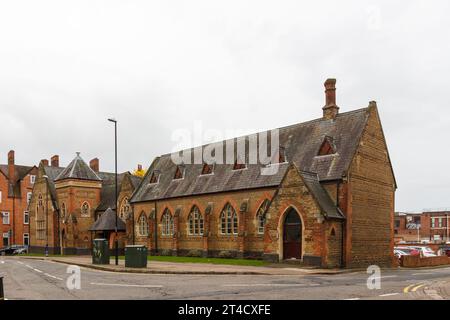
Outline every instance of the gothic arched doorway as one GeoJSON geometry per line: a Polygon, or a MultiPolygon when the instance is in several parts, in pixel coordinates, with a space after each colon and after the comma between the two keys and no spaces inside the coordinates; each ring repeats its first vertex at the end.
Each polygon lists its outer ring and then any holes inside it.
{"type": "Polygon", "coordinates": [[[294,258],[297,259],[301,259],[302,255],[302,223],[301,219],[299,215],[295,209],[291,207],[288,210],[285,216],[283,227],[283,259],[290,259],[294,258]]]}

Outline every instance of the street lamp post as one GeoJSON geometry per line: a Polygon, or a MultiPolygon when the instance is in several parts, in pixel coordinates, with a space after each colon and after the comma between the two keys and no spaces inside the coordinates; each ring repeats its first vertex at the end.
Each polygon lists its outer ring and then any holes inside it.
{"type": "Polygon", "coordinates": [[[48,229],[48,177],[49,176],[45,175],[42,177],[45,179],[46,185],[46,200],[45,198],[46,204],[46,241],[45,252],[45,256],[48,257],[48,249],[49,251],[48,242],[48,238],[49,234],[48,229]]]}
{"type": "Polygon", "coordinates": [[[118,192],[118,184],[117,163],[117,120],[111,118],[107,120],[114,123],[115,131],[115,244],[114,242],[115,249],[115,264],[118,265],[118,216],[117,212],[118,192]]]}

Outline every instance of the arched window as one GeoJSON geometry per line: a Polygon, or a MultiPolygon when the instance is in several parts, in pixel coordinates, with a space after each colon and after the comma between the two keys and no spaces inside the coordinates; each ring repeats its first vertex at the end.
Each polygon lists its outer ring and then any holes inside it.
{"type": "Polygon", "coordinates": [[[38,207],[42,207],[43,205],[43,198],[42,194],[39,194],[38,197],[38,207]]]}
{"type": "Polygon", "coordinates": [[[82,217],[86,217],[90,216],[90,207],[88,203],[89,202],[84,202],[81,207],[81,215],[82,217]]]}
{"type": "Polygon", "coordinates": [[[174,233],[174,227],[173,218],[171,213],[169,209],[165,209],[165,210],[162,217],[162,235],[169,236],[173,235],[174,233]]]}
{"type": "Polygon", "coordinates": [[[127,197],[125,197],[122,202],[119,213],[119,217],[124,221],[129,217],[129,213],[131,212],[131,207],[129,201],[127,197]]]}
{"type": "Polygon", "coordinates": [[[257,212],[256,218],[257,226],[257,233],[260,234],[264,234],[264,229],[266,220],[266,216],[265,215],[268,208],[270,202],[266,198],[259,208],[257,212]]]}
{"type": "Polygon", "coordinates": [[[61,205],[60,214],[62,219],[64,219],[66,215],[66,206],[64,202],[61,205]]]}
{"type": "Polygon", "coordinates": [[[149,226],[147,218],[144,212],[142,212],[138,220],[138,235],[141,236],[148,236],[149,234],[149,226]]]}
{"type": "Polygon", "coordinates": [[[203,218],[197,206],[193,206],[189,215],[189,234],[192,235],[203,235],[204,227],[204,223],[203,218]]]}
{"type": "Polygon", "coordinates": [[[221,233],[224,234],[230,235],[231,234],[237,234],[238,232],[238,218],[236,213],[233,207],[228,203],[227,203],[223,209],[221,213],[220,219],[221,221],[221,233]]]}

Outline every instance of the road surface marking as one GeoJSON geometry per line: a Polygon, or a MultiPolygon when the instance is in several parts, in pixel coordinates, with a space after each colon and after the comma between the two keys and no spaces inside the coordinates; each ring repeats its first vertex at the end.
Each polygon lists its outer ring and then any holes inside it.
{"type": "Polygon", "coordinates": [[[394,296],[400,294],[398,293],[386,293],[388,294],[384,294],[378,295],[381,297],[394,296]]]}
{"type": "Polygon", "coordinates": [[[31,269],[35,269],[33,267],[29,265],[24,265],[27,267],[31,269]]]}
{"type": "Polygon", "coordinates": [[[416,290],[421,287],[427,285],[425,284],[415,283],[413,284],[412,284],[404,288],[403,291],[405,293],[418,291],[416,290]],[[412,290],[410,289],[413,288],[412,290]]]}
{"type": "Polygon", "coordinates": [[[120,284],[102,283],[90,283],[91,285],[106,286],[110,286],[127,287],[134,287],[151,288],[161,288],[164,286],[160,285],[140,285],[124,284],[120,284]]]}
{"type": "Polygon", "coordinates": [[[4,261],[0,261],[1,264],[4,264],[6,262],[4,261]]]}
{"type": "Polygon", "coordinates": [[[412,274],[413,276],[416,275],[431,275],[435,273],[427,272],[423,272],[421,273],[416,273],[412,274]]]}
{"type": "Polygon", "coordinates": [[[52,275],[47,273],[44,273],[44,275],[45,275],[52,278],[59,280],[61,280],[62,282],[63,279],[52,275]]]}
{"type": "Polygon", "coordinates": [[[383,276],[379,277],[382,279],[387,278],[394,278],[399,276],[396,275],[390,275],[386,276],[383,276]]]}
{"type": "Polygon", "coordinates": [[[222,286],[227,287],[256,287],[261,286],[261,287],[265,286],[269,287],[273,286],[280,287],[294,287],[303,286],[301,287],[310,286],[320,286],[320,284],[227,284],[222,286]]]}
{"type": "Polygon", "coordinates": [[[348,299],[343,299],[346,300],[360,300],[360,298],[346,298],[348,299]]]}
{"type": "Polygon", "coordinates": [[[20,261],[17,261],[18,264],[24,265],[24,263],[20,261]]]}
{"type": "Polygon", "coordinates": [[[424,286],[425,286],[425,284],[421,284],[419,285],[418,285],[411,290],[413,292],[415,292],[420,288],[424,286]]]}
{"type": "Polygon", "coordinates": [[[44,272],[38,269],[34,268],[33,269],[33,270],[39,273],[43,273],[44,272]]]}

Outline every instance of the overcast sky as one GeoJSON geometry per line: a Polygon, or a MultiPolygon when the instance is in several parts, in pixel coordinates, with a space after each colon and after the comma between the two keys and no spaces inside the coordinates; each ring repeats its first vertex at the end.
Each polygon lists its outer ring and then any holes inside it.
{"type": "Polygon", "coordinates": [[[227,136],[233,135],[233,130],[248,132],[279,127],[320,117],[324,103],[323,82],[328,76],[337,78],[337,100],[341,112],[367,106],[370,100],[377,100],[399,188],[396,195],[396,210],[420,210],[424,208],[450,207],[449,139],[450,135],[450,33],[450,1],[308,1],[241,1],[12,1],[0,0],[0,163],[6,163],[8,149],[16,150],[16,163],[31,165],[58,153],[65,167],[78,150],[86,161],[99,156],[101,170],[113,170],[113,127],[106,119],[114,116],[119,122],[119,171],[132,170],[139,162],[147,167],[156,155],[173,151],[172,132],[177,129],[218,129],[227,136]]]}

